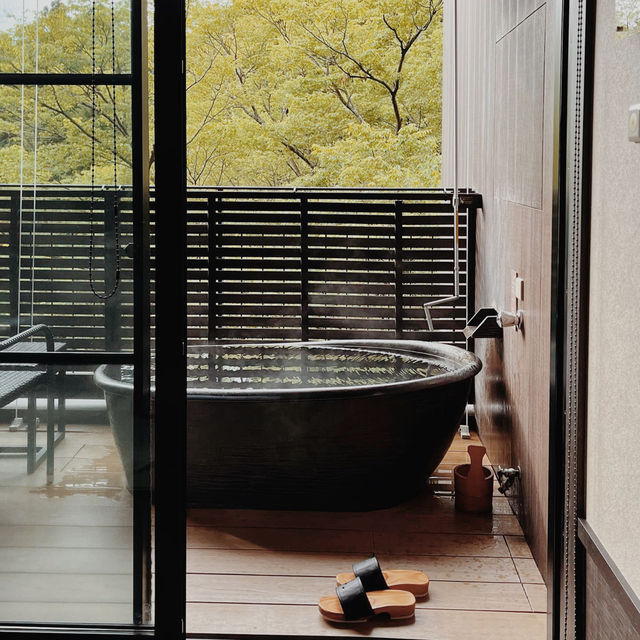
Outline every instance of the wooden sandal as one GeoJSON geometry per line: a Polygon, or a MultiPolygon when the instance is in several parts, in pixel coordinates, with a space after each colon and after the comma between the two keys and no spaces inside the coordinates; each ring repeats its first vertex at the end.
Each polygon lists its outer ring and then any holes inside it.
{"type": "Polygon", "coordinates": [[[318,605],[320,613],[327,619],[334,622],[360,623],[368,620],[379,614],[388,614],[392,620],[405,619],[414,617],[416,600],[413,594],[405,591],[395,590],[390,590],[366,592],[360,578],[355,579],[336,588],[336,596],[329,596],[321,598],[318,605]]]}
{"type": "Polygon", "coordinates": [[[339,585],[345,584],[357,577],[361,580],[366,591],[380,591],[388,589],[401,590],[411,592],[417,599],[428,596],[429,580],[424,572],[413,570],[394,570],[382,571],[376,557],[372,557],[352,565],[353,572],[341,573],[335,577],[339,585]]]}

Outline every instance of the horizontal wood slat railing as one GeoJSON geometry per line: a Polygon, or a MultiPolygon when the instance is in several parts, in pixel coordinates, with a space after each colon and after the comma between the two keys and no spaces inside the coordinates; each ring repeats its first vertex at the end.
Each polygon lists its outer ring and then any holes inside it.
{"type": "MultiPolygon", "coordinates": [[[[433,308],[437,331],[428,333],[421,305],[429,299],[453,295],[454,237],[451,193],[440,190],[211,188],[190,188],[188,194],[188,258],[187,263],[188,333],[191,344],[213,340],[306,340],[344,338],[386,338],[425,339],[464,345],[461,333],[469,307],[473,306],[472,277],[467,284],[467,258],[473,254],[475,229],[475,208],[465,206],[460,214],[462,297],[456,304],[433,308]]],[[[133,347],[133,261],[123,254],[132,239],[131,193],[127,190],[97,190],[94,197],[94,284],[98,290],[109,289],[115,270],[116,237],[113,214],[116,197],[119,204],[122,283],[117,295],[105,302],[92,295],[89,282],[90,216],[90,191],[85,187],[42,187],[20,190],[13,186],[0,186],[0,335],[7,336],[33,324],[46,323],[71,350],[127,350],[133,347]]]]}

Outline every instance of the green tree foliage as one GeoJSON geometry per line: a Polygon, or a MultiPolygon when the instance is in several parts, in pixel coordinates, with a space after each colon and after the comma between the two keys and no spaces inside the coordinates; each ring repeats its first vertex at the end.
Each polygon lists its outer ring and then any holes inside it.
{"type": "MultiPolygon", "coordinates": [[[[442,0],[188,0],[187,75],[188,125],[188,179],[191,184],[437,187],[440,180],[441,124],[442,0]]],[[[54,182],[87,182],[90,163],[91,102],[89,88],[41,88],[38,115],[38,180],[54,182]]],[[[91,12],[88,0],[66,1],[53,3],[40,18],[40,71],[89,71],[91,67],[91,12]]],[[[31,179],[34,115],[32,94],[25,101],[25,128],[21,133],[22,95],[19,87],[0,89],[0,178],[1,182],[17,181],[19,139],[25,138],[24,180],[31,179]]],[[[96,141],[99,181],[110,182],[113,97],[107,87],[99,92],[96,141]]],[[[117,119],[119,170],[123,182],[130,177],[130,94],[119,87],[117,119]]],[[[99,70],[111,71],[109,2],[98,0],[97,58],[99,70]]],[[[19,71],[21,63],[21,26],[0,36],[0,69],[19,71]]],[[[125,0],[119,0],[117,11],[117,68],[128,71],[128,8],[125,0]]],[[[31,22],[25,29],[28,71],[33,59],[35,27],[31,22]]]]}
{"type": "Polygon", "coordinates": [[[437,186],[440,180],[442,35],[441,0],[235,0],[220,5],[206,0],[192,0],[189,4],[188,62],[189,174],[190,183],[340,186],[437,186]]]}
{"type": "Polygon", "coordinates": [[[640,32],[640,4],[639,0],[616,0],[616,13],[617,29],[620,35],[627,35],[640,32]]]}
{"type": "MultiPolygon", "coordinates": [[[[90,86],[44,86],[37,89],[33,87],[3,86],[0,90],[0,183],[18,183],[22,167],[23,182],[33,182],[34,165],[38,164],[36,178],[39,183],[89,183],[91,167],[92,109],[92,94],[90,86]],[[24,144],[22,156],[20,152],[21,140],[24,144]]],[[[10,32],[0,32],[0,72],[92,73],[92,18],[91,3],[86,0],[54,1],[40,13],[37,28],[35,18],[26,23],[24,31],[24,67],[23,62],[23,32],[20,20],[10,32]]],[[[131,91],[125,87],[99,86],[96,92],[95,144],[96,160],[96,180],[98,184],[110,184],[113,179],[113,132],[115,127],[118,176],[120,184],[131,182],[131,91]]],[[[96,73],[111,73],[113,68],[111,34],[111,10],[109,0],[98,0],[96,7],[95,51],[96,73]]],[[[115,19],[115,73],[125,73],[130,71],[129,18],[128,2],[120,0],[116,6],[115,19]]]]}

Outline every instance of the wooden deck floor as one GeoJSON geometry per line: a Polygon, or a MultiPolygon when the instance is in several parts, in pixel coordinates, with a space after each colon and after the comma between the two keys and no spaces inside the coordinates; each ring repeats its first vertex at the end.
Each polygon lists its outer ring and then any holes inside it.
{"type": "MultiPolygon", "coordinates": [[[[496,494],[492,516],[475,517],[455,513],[451,499],[427,491],[416,500],[391,509],[365,513],[332,513],[225,510],[191,510],[188,519],[188,577],[187,630],[190,635],[241,634],[360,636],[433,640],[459,639],[472,632],[474,638],[492,638],[501,633],[517,634],[521,639],[542,640],[546,637],[546,591],[516,519],[504,498],[496,494]],[[335,574],[374,551],[385,567],[414,567],[426,571],[431,580],[430,597],[419,602],[415,621],[396,623],[381,621],[354,628],[326,623],[317,612],[317,598],[333,592],[335,574]]],[[[0,621],[127,623],[131,622],[132,500],[123,485],[121,466],[108,428],[71,427],[67,437],[57,450],[55,485],[46,487],[43,468],[28,477],[25,460],[0,460],[0,621]]],[[[437,473],[445,489],[453,466],[464,461],[467,442],[457,438],[437,473]]],[[[24,440],[25,433],[12,433],[0,428],[0,443],[24,440]]]]}
{"type": "MultiPolygon", "coordinates": [[[[32,475],[26,475],[26,458],[0,458],[0,622],[78,623],[132,623],[132,500],[124,485],[121,466],[109,427],[69,426],[66,439],[56,447],[54,484],[47,487],[44,462],[32,475]]],[[[26,432],[10,432],[3,426],[0,431],[0,444],[25,444],[26,432]]],[[[46,434],[42,431],[38,433],[38,442],[46,442],[46,434]]]]}
{"type": "MultiPolygon", "coordinates": [[[[421,497],[392,509],[363,513],[335,513],[196,509],[189,511],[188,530],[187,632],[205,636],[209,633],[293,635],[362,636],[432,640],[447,640],[468,637],[493,639],[497,634],[510,634],[523,639],[542,640],[546,637],[546,590],[518,524],[505,498],[496,492],[492,516],[472,516],[456,513],[451,499],[426,491],[421,497]],[[429,598],[419,601],[415,620],[400,623],[381,620],[358,626],[329,624],[317,613],[317,598],[334,593],[336,573],[374,552],[385,568],[416,568],[426,571],[431,581],[429,598]]],[[[445,489],[453,466],[467,461],[465,451],[470,441],[456,439],[437,473],[445,489]]]]}

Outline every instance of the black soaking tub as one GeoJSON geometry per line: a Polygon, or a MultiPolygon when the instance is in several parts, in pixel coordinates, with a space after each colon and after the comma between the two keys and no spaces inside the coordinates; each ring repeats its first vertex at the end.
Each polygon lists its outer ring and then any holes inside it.
{"type": "MultiPolygon", "coordinates": [[[[192,506],[332,510],[367,510],[394,505],[416,494],[439,463],[457,431],[473,377],[481,370],[481,363],[472,353],[443,344],[411,341],[351,340],[288,344],[205,345],[188,349],[187,476],[188,503],[192,506]]],[[[130,414],[130,407],[114,407],[131,401],[131,385],[120,380],[118,367],[103,367],[96,372],[96,383],[104,389],[116,441],[126,442],[130,437],[118,437],[117,414],[130,414]],[[129,385],[129,398],[122,393],[125,384],[129,385]]],[[[120,447],[126,470],[131,456],[120,447]]]]}

